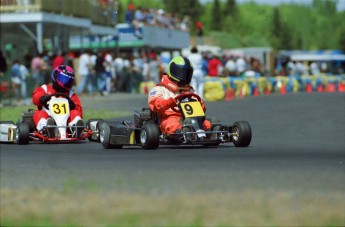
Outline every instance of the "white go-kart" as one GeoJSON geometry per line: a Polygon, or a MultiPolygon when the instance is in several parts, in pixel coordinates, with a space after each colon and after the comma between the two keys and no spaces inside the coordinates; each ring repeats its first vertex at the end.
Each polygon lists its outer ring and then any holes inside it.
{"type": "Polygon", "coordinates": [[[67,121],[70,115],[69,96],[58,93],[52,95],[46,106],[47,107],[42,107],[55,122],[57,125],[47,125],[42,130],[38,131],[35,126],[33,120],[34,109],[30,109],[22,114],[21,119],[19,119],[17,124],[15,124],[11,121],[0,121],[0,129],[1,131],[0,142],[10,143],[27,144],[31,141],[52,142],[56,143],[63,142],[71,142],[80,141],[92,136],[93,134],[92,130],[82,125],[68,126],[67,121]],[[53,131],[55,136],[53,137],[49,136],[49,132],[53,131]]]}

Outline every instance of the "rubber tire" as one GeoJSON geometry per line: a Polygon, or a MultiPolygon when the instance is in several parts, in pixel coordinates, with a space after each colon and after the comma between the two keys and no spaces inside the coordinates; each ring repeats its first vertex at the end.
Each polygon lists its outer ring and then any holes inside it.
{"type": "Polygon", "coordinates": [[[141,130],[140,137],[141,144],[144,149],[149,150],[154,150],[158,148],[159,146],[159,141],[160,131],[158,127],[158,125],[151,121],[145,122],[141,130]]]}
{"type": "Polygon", "coordinates": [[[101,122],[100,127],[100,134],[99,138],[101,143],[103,147],[103,148],[108,149],[120,149],[124,146],[122,145],[118,145],[110,144],[110,126],[105,122],[101,122]]]}
{"type": "MultiPolygon", "coordinates": [[[[93,121],[97,121],[96,125],[96,129],[99,133],[100,132],[99,125],[100,127],[100,123],[104,120],[103,119],[97,118],[92,118],[94,119],[89,119],[86,124],[86,128],[91,130],[91,122],[93,121]]],[[[88,138],[89,141],[94,142],[100,142],[99,135],[98,133],[98,136],[96,140],[92,139],[92,135],[91,134],[88,138]]]]}
{"type": "Polygon", "coordinates": [[[249,123],[245,121],[239,121],[234,123],[232,128],[232,132],[235,132],[237,129],[239,134],[237,139],[235,140],[233,136],[233,142],[236,147],[246,147],[250,144],[252,136],[251,128],[249,123]]]}
{"type": "Polygon", "coordinates": [[[17,143],[20,145],[24,145],[29,144],[30,136],[30,127],[28,123],[24,122],[22,123],[17,125],[17,134],[18,138],[17,139],[17,143]]]}

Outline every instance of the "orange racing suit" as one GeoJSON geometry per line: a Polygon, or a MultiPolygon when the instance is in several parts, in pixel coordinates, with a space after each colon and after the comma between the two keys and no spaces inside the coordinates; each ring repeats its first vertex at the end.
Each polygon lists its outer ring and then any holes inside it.
{"type": "MultiPolygon", "coordinates": [[[[158,114],[160,121],[160,128],[163,134],[171,134],[182,128],[181,119],[183,115],[179,112],[174,112],[170,107],[177,106],[176,102],[174,98],[180,94],[187,91],[193,91],[193,88],[190,86],[184,87],[180,87],[174,83],[169,79],[167,75],[163,75],[161,82],[156,85],[150,92],[148,98],[148,103],[150,110],[158,114]]],[[[204,122],[204,129],[208,131],[211,127],[210,121],[206,120],[204,122]]],[[[203,99],[201,101],[201,105],[206,113],[206,110],[203,99]]]]}

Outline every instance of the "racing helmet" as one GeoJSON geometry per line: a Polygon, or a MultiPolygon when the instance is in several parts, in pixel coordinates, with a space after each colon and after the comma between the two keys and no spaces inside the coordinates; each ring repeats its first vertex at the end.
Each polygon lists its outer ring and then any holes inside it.
{"type": "Polygon", "coordinates": [[[188,85],[191,81],[193,73],[193,68],[192,64],[188,59],[188,58],[180,56],[177,56],[172,59],[169,63],[166,71],[168,76],[170,80],[177,84],[177,85],[182,86],[188,85]]]}
{"type": "Polygon", "coordinates": [[[75,76],[74,71],[70,66],[64,65],[60,65],[53,70],[51,77],[52,77],[52,81],[53,87],[55,90],[62,91],[69,91],[72,87],[74,84],[75,80],[75,76]]]}

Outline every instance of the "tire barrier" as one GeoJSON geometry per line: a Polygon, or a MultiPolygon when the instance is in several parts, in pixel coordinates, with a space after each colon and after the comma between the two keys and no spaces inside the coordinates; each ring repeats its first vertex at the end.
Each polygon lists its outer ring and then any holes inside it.
{"type": "MultiPolygon", "coordinates": [[[[269,95],[272,93],[278,93],[283,95],[288,93],[303,92],[311,93],[314,92],[345,92],[345,75],[324,75],[316,76],[304,75],[302,76],[295,76],[257,77],[242,78],[236,77],[205,77],[204,92],[204,99],[207,101],[232,100],[235,98],[243,98],[249,96],[269,95]]],[[[153,88],[155,85],[153,81],[147,81],[140,84],[139,89],[140,93],[147,94],[149,90],[153,88]]]]}
{"type": "Polygon", "coordinates": [[[314,92],[345,92],[345,75],[321,75],[319,76],[307,75],[301,76],[287,76],[265,77],[251,77],[247,78],[229,77],[205,77],[204,96],[205,101],[231,100],[237,98],[242,98],[248,96],[268,95],[272,93],[278,93],[283,95],[288,93],[303,92],[311,93],[314,92]]]}

